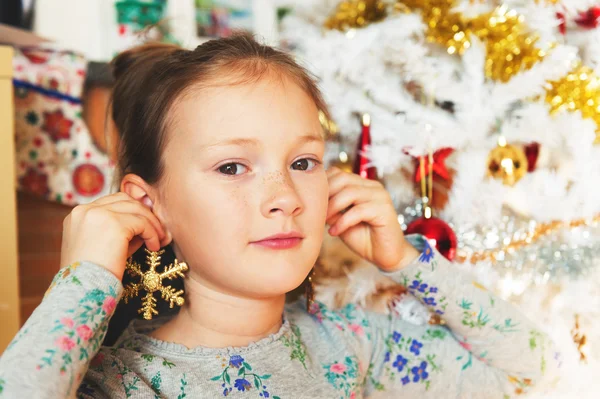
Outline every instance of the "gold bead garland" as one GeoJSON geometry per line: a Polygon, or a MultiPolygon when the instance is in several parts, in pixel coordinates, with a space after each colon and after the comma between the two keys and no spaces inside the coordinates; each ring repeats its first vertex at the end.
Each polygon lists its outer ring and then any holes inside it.
{"type": "Polygon", "coordinates": [[[553,233],[561,229],[574,229],[578,227],[594,225],[600,223],[600,213],[592,218],[582,218],[569,221],[553,221],[545,223],[540,223],[524,237],[519,239],[514,240],[500,248],[489,250],[476,252],[469,255],[463,250],[459,250],[457,256],[457,261],[461,263],[467,262],[474,264],[484,261],[489,261],[496,265],[501,253],[513,252],[534,243],[542,237],[553,233]]]}

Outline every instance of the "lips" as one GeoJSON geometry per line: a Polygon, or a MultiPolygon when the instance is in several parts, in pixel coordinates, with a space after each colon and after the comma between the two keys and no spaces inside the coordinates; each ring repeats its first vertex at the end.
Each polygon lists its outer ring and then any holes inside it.
{"type": "Polygon", "coordinates": [[[256,241],[252,242],[252,244],[272,249],[287,249],[292,248],[300,244],[303,238],[301,234],[297,232],[291,232],[287,233],[282,233],[267,237],[261,240],[256,241]]]}

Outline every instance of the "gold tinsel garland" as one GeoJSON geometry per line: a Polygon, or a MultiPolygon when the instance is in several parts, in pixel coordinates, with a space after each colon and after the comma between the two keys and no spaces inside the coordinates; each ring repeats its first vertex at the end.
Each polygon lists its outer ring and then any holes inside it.
{"type": "MultiPolygon", "coordinates": [[[[505,6],[500,6],[493,11],[469,18],[453,10],[456,0],[397,0],[394,9],[398,12],[410,12],[418,10],[427,26],[426,36],[428,41],[442,45],[446,48],[448,53],[461,55],[469,48],[473,37],[479,38],[486,45],[485,73],[487,78],[497,81],[506,82],[518,73],[529,69],[545,57],[545,51],[536,47],[538,37],[525,25],[523,16],[505,6]]],[[[600,78],[588,67],[578,66],[566,76],[549,84],[545,98],[551,107],[551,114],[563,111],[580,111],[583,117],[593,119],[598,127],[595,143],[600,145],[600,78]]],[[[346,0],[341,2],[335,12],[327,20],[324,26],[341,30],[365,26],[369,23],[379,21],[387,16],[386,2],[382,0],[346,0]]],[[[547,3],[556,3],[556,0],[546,0],[547,3]]]]}
{"type": "Polygon", "coordinates": [[[555,221],[537,224],[535,228],[531,231],[525,237],[511,241],[507,244],[500,248],[484,251],[479,251],[468,255],[465,251],[459,251],[456,260],[461,263],[469,262],[474,265],[482,261],[489,261],[495,264],[501,254],[507,253],[511,253],[535,242],[544,236],[554,233],[562,229],[574,229],[578,227],[594,225],[600,223],[600,213],[594,217],[590,219],[583,218],[570,221],[555,221]]]}
{"type": "Polygon", "coordinates": [[[545,54],[543,50],[536,48],[537,39],[528,29],[524,22],[523,16],[505,6],[500,6],[491,12],[482,14],[472,18],[467,18],[461,13],[452,11],[455,0],[400,0],[399,2],[413,10],[420,10],[423,18],[427,25],[427,41],[444,45],[449,54],[457,54],[462,55],[471,45],[472,37],[476,37],[484,43],[486,48],[485,74],[489,79],[505,82],[521,71],[529,69],[544,58],[545,54]]]}
{"type": "Polygon", "coordinates": [[[370,23],[384,19],[387,15],[387,8],[385,2],[381,0],[343,0],[337,7],[333,14],[328,17],[324,24],[326,28],[331,29],[345,30],[351,28],[358,28],[366,26],[370,23]]]}
{"type": "Polygon", "coordinates": [[[598,127],[596,134],[595,144],[600,144],[600,79],[591,68],[579,65],[562,78],[556,81],[549,82],[550,87],[546,90],[546,101],[551,107],[551,113],[554,114],[565,110],[571,112],[580,111],[583,117],[593,119],[598,127]]]}

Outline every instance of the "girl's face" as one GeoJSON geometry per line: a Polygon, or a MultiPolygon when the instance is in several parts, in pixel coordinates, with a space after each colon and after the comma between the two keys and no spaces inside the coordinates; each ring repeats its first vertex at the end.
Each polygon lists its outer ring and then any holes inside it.
{"type": "Polygon", "coordinates": [[[324,144],[316,106],[310,97],[291,80],[277,76],[268,76],[255,83],[236,86],[223,86],[204,89],[196,94],[185,95],[174,108],[174,117],[168,131],[169,138],[163,154],[165,173],[158,189],[155,209],[172,235],[177,256],[191,267],[189,277],[221,292],[258,298],[280,295],[297,287],[304,279],[316,261],[323,238],[328,199],[328,183],[323,164],[324,144]],[[286,248],[273,248],[261,240],[281,233],[292,233],[302,238],[286,248]]]}

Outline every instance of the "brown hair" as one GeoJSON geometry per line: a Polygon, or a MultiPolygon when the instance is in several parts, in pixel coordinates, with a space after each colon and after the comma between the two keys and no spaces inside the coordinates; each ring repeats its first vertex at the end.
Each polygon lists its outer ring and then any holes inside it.
{"type": "Polygon", "coordinates": [[[163,174],[164,167],[160,155],[166,141],[166,131],[170,123],[169,114],[177,100],[188,90],[217,85],[233,85],[255,82],[268,73],[275,73],[291,79],[311,97],[318,109],[328,114],[326,105],[313,77],[288,54],[257,42],[250,34],[241,33],[227,38],[208,41],[193,50],[187,50],[174,45],[155,43],[144,44],[121,53],[112,62],[114,76],[116,80],[112,100],[112,115],[118,136],[116,150],[118,182],[126,172],[137,174],[150,184],[157,182],[163,174]]]}

